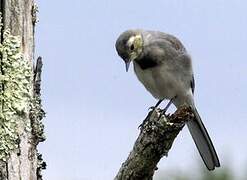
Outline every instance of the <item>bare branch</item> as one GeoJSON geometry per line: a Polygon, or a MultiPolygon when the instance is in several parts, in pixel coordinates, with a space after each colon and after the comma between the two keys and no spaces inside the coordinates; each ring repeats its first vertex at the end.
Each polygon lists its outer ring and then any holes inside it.
{"type": "Polygon", "coordinates": [[[163,156],[167,156],[169,151],[170,150],[175,139],[184,126],[186,121],[191,120],[194,116],[190,109],[186,107],[182,107],[173,114],[166,117],[162,115],[159,119],[160,114],[160,110],[154,110],[150,112],[145,120],[140,133],[128,158],[123,164],[114,180],[152,180],[154,172],[157,168],[157,164],[163,156]]]}

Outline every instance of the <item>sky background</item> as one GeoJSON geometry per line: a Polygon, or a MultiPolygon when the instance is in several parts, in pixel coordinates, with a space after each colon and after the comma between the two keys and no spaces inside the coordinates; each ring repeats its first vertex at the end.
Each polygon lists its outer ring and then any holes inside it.
{"type": "MultiPolygon", "coordinates": [[[[174,35],[181,40],[193,58],[196,86],[195,98],[197,106],[216,148],[223,167],[230,166],[237,174],[241,174],[247,166],[247,116],[246,112],[247,104],[246,98],[247,86],[247,60],[246,55],[247,49],[247,1],[233,0],[228,1],[218,0],[199,1],[195,0],[158,0],[154,1],[128,0],[92,0],[88,1],[74,0],[70,1],[62,0],[55,0],[49,1],[41,0],[37,2],[39,7],[39,22],[36,28],[36,56],[42,55],[44,62],[42,92],[43,103],[47,116],[44,121],[47,140],[39,145],[39,149],[48,165],[47,170],[43,171],[45,180],[108,180],[113,179],[121,165],[127,157],[139,132],[137,128],[147,114],[148,108],[156,103],[155,99],[150,95],[138,81],[134,74],[132,65],[130,68],[130,72],[126,73],[124,64],[115,51],[115,42],[120,33],[130,28],[139,28],[163,31],[174,35]]],[[[170,152],[168,158],[164,158],[158,165],[159,169],[156,174],[173,169],[180,173],[188,172],[194,174],[203,164],[188,132],[185,127],[176,140],[170,152]]]]}

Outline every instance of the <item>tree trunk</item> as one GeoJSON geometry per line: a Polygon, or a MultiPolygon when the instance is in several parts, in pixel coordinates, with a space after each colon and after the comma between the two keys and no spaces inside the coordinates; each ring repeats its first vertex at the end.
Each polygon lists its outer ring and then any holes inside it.
{"type": "Polygon", "coordinates": [[[38,143],[45,140],[43,129],[43,125],[41,121],[44,116],[44,112],[41,107],[40,90],[40,80],[42,63],[41,58],[38,58],[35,69],[33,64],[34,58],[34,28],[36,21],[36,16],[37,8],[33,0],[0,0],[1,21],[0,64],[0,180],[42,180],[40,170],[46,166],[37,150],[38,143]]]}
{"type": "Polygon", "coordinates": [[[169,151],[170,150],[175,139],[184,126],[186,121],[192,120],[194,117],[191,108],[183,107],[177,110],[174,114],[167,116],[160,116],[160,109],[156,109],[150,112],[147,117],[144,121],[141,127],[141,131],[134,145],[133,149],[129,155],[127,159],[122,165],[119,171],[114,180],[152,180],[155,170],[158,170],[157,165],[160,160],[163,156],[167,156],[169,151]]]}

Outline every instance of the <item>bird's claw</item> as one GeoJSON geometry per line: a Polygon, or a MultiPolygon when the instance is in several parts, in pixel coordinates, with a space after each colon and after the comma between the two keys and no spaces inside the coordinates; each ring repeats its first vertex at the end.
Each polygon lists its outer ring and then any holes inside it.
{"type": "Polygon", "coordinates": [[[138,127],[138,129],[142,129],[148,120],[151,115],[154,111],[155,110],[157,109],[159,105],[163,100],[164,99],[162,99],[158,101],[155,106],[152,106],[148,108],[149,112],[147,116],[143,121],[138,127]]]}
{"type": "Polygon", "coordinates": [[[150,110],[153,111],[154,111],[155,107],[156,106],[152,106],[148,108],[149,112],[150,110]]]}
{"type": "Polygon", "coordinates": [[[155,109],[155,107],[151,107],[148,109],[152,108],[152,110],[151,110],[143,121],[138,127],[138,129],[142,129],[146,123],[149,119],[151,115],[155,109]]]}
{"type": "Polygon", "coordinates": [[[159,121],[162,116],[168,117],[170,114],[171,113],[166,114],[166,110],[168,109],[164,108],[166,109],[160,110],[160,113],[158,119],[159,121]]]}
{"type": "Polygon", "coordinates": [[[148,118],[145,118],[142,123],[138,126],[138,129],[142,129],[146,123],[148,118]]]}

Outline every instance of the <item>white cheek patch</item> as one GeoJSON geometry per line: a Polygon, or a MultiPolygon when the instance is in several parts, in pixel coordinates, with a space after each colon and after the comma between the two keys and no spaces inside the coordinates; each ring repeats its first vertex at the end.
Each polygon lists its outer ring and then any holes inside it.
{"type": "Polygon", "coordinates": [[[129,47],[133,44],[135,40],[135,36],[131,36],[127,42],[127,44],[129,47]]]}
{"type": "Polygon", "coordinates": [[[134,45],[134,48],[136,49],[134,49],[129,52],[130,54],[130,59],[133,60],[137,58],[142,51],[142,47],[141,49],[142,43],[142,39],[141,35],[133,35],[135,36],[131,36],[127,42],[127,46],[130,47],[133,45],[134,45]]]}

